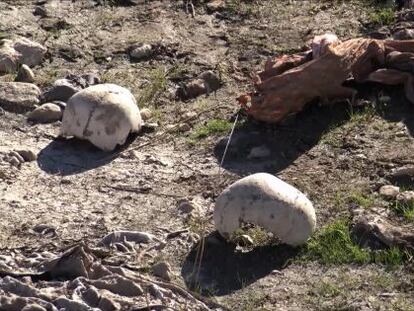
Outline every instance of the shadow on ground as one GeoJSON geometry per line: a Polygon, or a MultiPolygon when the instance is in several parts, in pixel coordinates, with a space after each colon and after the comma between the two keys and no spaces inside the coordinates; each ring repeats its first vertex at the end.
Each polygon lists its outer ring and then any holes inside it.
{"type": "Polygon", "coordinates": [[[136,134],[131,134],[128,139],[125,145],[116,149],[112,152],[105,152],[97,148],[87,141],[71,138],[73,139],[57,138],[50,143],[39,153],[37,162],[40,169],[50,174],[58,174],[64,176],[77,174],[100,167],[109,163],[113,160],[134,141],[137,136],[136,134]]]}
{"type": "Polygon", "coordinates": [[[226,295],[232,292],[240,289],[268,275],[275,270],[280,270],[287,266],[290,260],[296,256],[299,250],[285,245],[265,246],[256,248],[248,253],[236,252],[234,244],[228,243],[221,239],[216,231],[209,235],[205,239],[202,261],[200,267],[196,262],[197,254],[200,247],[200,243],[194,246],[185,259],[181,272],[182,276],[185,281],[188,288],[199,291],[204,295],[208,296],[213,295],[219,296],[226,295]],[[200,269],[193,269],[198,266],[200,269]]]}
{"type": "MultiPolygon", "coordinates": [[[[316,105],[312,105],[300,113],[285,120],[283,124],[277,125],[272,125],[251,121],[246,121],[239,127],[235,131],[229,146],[227,152],[223,165],[224,168],[240,175],[245,175],[260,172],[277,173],[290,165],[301,155],[317,144],[324,133],[348,120],[349,114],[347,109],[348,105],[344,103],[335,105],[319,107],[316,105]],[[254,147],[258,147],[269,152],[268,156],[257,158],[252,158],[249,156],[251,151],[254,147]]],[[[214,153],[220,162],[229,137],[225,137],[215,146],[214,153]]]]}
{"type": "MultiPolygon", "coordinates": [[[[365,107],[352,108],[346,103],[337,103],[329,106],[319,106],[315,104],[308,105],[303,111],[291,117],[281,124],[271,125],[250,120],[245,122],[239,127],[235,131],[231,141],[223,164],[224,168],[241,176],[261,172],[276,174],[289,166],[300,156],[318,144],[325,133],[349,121],[351,115],[350,110],[359,111],[365,107]],[[268,155],[260,158],[250,158],[250,153],[255,146],[268,151],[268,155]]],[[[404,96],[404,91],[400,88],[384,88],[370,83],[357,86],[360,100],[366,99],[376,103],[375,113],[390,122],[403,122],[406,126],[410,135],[414,137],[414,105],[408,103],[404,96]],[[391,101],[384,106],[380,101],[378,94],[387,94],[391,95],[391,101]]],[[[216,144],[214,151],[216,157],[220,163],[229,137],[225,137],[216,144]]]]}

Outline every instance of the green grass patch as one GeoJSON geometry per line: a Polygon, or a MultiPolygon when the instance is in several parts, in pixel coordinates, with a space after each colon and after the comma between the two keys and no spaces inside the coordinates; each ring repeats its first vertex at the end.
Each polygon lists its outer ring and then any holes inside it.
{"type": "Polygon", "coordinates": [[[397,215],[401,216],[405,219],[412,222],[414,221],[414,202],[406,202],[408,203],[396,201],[393,205],[392,207],[396,213],[397,215]]]}
{"type": "Polygon", "coordinates": [[[393,8],[382,8],[378,10],[377,11],[370,14],[370,20],[372,24],[382,26],[392,25],[396,20],[395,16],[395,12],[393,8]]]}
{"type": "Polygon", "coordinates": [[[318,260],[321,264],[344,264],[355,263],[364,264],[370,262],[370,255],[369,251],[362,249],[352,241],[349,227],[349,223],[345,220],[340,220],[328,225],[309,241],[306,246],[305,258],[318,260]]]}
{"type": "Polygon", "coordinates": [[[356,204],[361,207],[367,209],[373,206],[374,204],[374,199],[371,195],[359,190],[352,190],[352,191],[345,193],[338,192],[335,197],[334,199],[335,205],[337,209],[341,209],[346,206],[350,204],[356,204]]]}
{"type": "Polygon", "coordinates": [[[138,102],[138,106],[141,107],[151,105],[151,104],[157,107],[156,99],[166,90],[168,85],[167,72],[165,68],[161,66],[153,70],[151,70],[148,76],[148,81],[145,85],[140,94],[138,102]]]}
{"type": "Polygon", "coordinates": [[[315,260],[323,264],[329,265],[342,264],[366,264],[371,263],[382,264],[390,267],[400,265],[405,263],[407,252],[398,248],[393,248],[382,250],[372,251],[368,249],[364,249],[352,241],[348,220],[340,219],[328,225],[320,230],[306,245],[303,251],[302,258],[309,260],[315,260]]]}
{"type": "Polygon", "coordinates": [[[233,123],[230,122],[226,120],[214,119],[209,121],[205,125],[197,129],[190,135],[190,139],[193,140],[199,140],[208,137],[212,135],[217,135],[227,133],[232,129],[233,123]]]}
{"type": "Polygon", "coordinates": [[[342,144],[340,134],[335,126],[332,126],[323,133],[320,139],[320,143],[322,144],[329,145],[336,148],[339,148],[341,145],[342,144]]]}
{"type": "Polygon", "coordinates": [[[374,117],[378,115],[375,105],[371,103],[372,104],[368,104],[362,108],[357,108],[350,106],[350,109],[348,110],[349,122],[354,123],[362,123],[371,121],[375,118],[374,117]]]}
{"type": "Polygon", "coordinates": [[[346,198],[346,203],[351,204],[356,204],[361,207],[366,208],[371,208],[374,203],[374,199],[368,195],[362,192],[358,191],[353,191],[355,192],[351,192],[346,198]]]}

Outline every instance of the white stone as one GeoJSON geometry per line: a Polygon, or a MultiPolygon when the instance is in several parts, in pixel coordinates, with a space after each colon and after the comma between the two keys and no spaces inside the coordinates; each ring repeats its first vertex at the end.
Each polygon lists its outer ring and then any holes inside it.
{"type": "Polygon", "coordinates": [[[73,136],[82,139],[86,139],[99,148],[105,151],[110,151],[114,150],[116,146],[124,144],[128,136],[132,132],[138,132],[142,126],[142,121],[137,103],[134,97],[129,90],[120,86],[112,84],[99,84],[87,88],[78,92],[71,97],[63,114],[61,133],[62,136],[67,137],[73,136]]]}
{"type": "Polygon", "coordinates": [[[224,190],[221,195],[217,198],[214,213],[214,217],[215,227],[222,236],[228,239],[244,223],[248,223],[260,226],[264,229],[273,233],[284,243],[295,246],[305,243],[314,231],[316,224],[316,218],[315,211],[312,204],[308,198],[297,189],[274,176],[266,173],[258,173],[246,177],[236,182],[224,190]]]}
{"type": "Polygon", "coordinates": [[[34,121],[40,123],[50,123],[55,122],[59,120],[61,120],[62,116],[63,113],[61,108],[57,105],[52,103],[45,103],[31,112],[29,113],[28,118],[29,120],[34,121]]]}
{"type": "Polygon", "coordinates": [[[396,186],[388,185],[383,185],[379,190],[380,195],[386,198],[395,198],[400,192],[400,188],[396,186]]]}

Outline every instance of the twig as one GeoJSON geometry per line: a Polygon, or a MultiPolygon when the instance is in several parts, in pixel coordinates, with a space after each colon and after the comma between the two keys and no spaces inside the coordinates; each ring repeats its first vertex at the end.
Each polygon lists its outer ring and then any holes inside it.
{"type": "Polygon", "coordinates": [[[190,231],[189,230],[188,228],[186,229],[184,229],[168,233],[166,237],[166,240],[169,239],[175,238],[176,237],[182,234],[182,233],[186,233],[190,231]]]}
{"type": "Polygon", "coordinates": [[[186,14],[189,14],[190,12],[189,8],[191,8],[191,14],[194,19],[195,15],[195,10],[192,0],[184,0],[186,4],[185,5],[185,10],[186,14]]]}
{"type": "Polygon", "coordinates": [[[164,305],[158,304],[152,304],[154,305],[150,305],[141,307],[135,307],[130,310],[133,311],[146,311],[157,310],[170,309],[175,311],[179,311],[178,309],[164,305]]]}

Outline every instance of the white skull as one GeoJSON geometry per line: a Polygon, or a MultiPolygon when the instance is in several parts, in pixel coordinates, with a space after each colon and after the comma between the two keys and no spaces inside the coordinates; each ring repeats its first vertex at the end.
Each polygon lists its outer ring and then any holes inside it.
{"type": "Polygon", "coordinates": [[[222,194],[217,198],[214,213],[214,218],[215,226],[219,233],[226,238],[230,238],[236,229],[238,229],[243,223],[248,223],[257,225],[273,233],[283,242],[290,245],[296,246],[304,243],[315,230],[316,222],[315,211],[312,204],[306,196],[297,189],[274,176],[266,173],[258,173],[246,177],[236,182],[224,190],[222,194]]]}
{"type": "Polygon", "coordinates": [[[110,151],[114,150],[116,146],[124,144],[130,132],[137,132],[141,129],[142,121],[137,103],[134,97],[129,90],[120,86],[112,84],[99,84],[87,88],[76,93],[69,99],[63,115],[61,131],[61,135],[65,137],[73,136],[82,139],[86,139],[99,148],[105,151],[110,151]]]}

